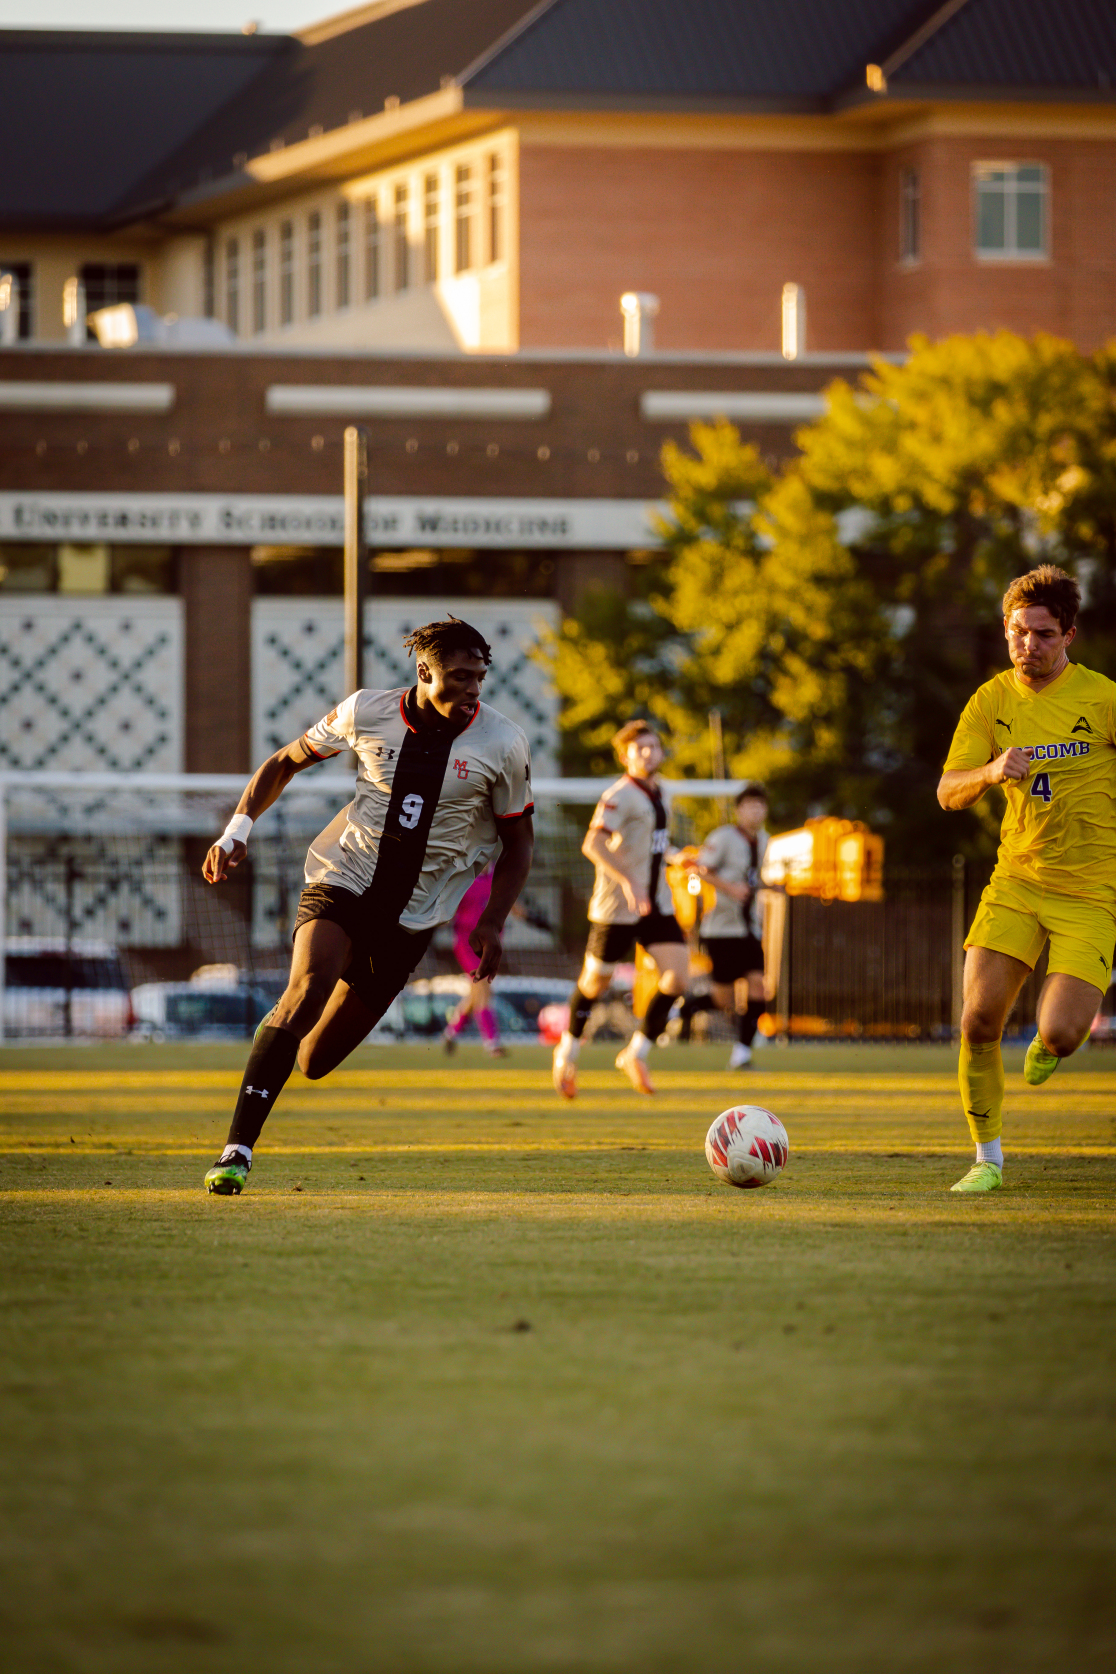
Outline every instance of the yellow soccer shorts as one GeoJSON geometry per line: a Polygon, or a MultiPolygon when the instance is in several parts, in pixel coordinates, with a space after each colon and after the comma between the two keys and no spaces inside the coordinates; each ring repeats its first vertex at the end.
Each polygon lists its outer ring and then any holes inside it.
{"type": "Polygon", "coordinates": [[[1034,968],[1049,937],[1048,973],[1064,973],[1090,983],[1103,993],[1109,985],[1116,929],[1116,916],[1103,905],[1048,891],[1020,879],[994,875],[984,892],[964,945],[983,947],[1009,955],[1034,968]]]}

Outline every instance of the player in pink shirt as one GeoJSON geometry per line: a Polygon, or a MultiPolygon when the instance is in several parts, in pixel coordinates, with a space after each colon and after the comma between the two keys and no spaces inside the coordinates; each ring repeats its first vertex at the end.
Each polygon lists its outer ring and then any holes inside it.
{"type": "MultiPolygon", "coordinates": [[[[449,1017],[443,1033],[443,1040],[446,1050],[452,1052],[456,1047],[457,1039],[470,1017],[474,1016],[486,1050],[492,1056],[506,1056],[507,1050],[500,1041],[496,1018],[490,1004],[492,983],[486,978],[473,981],[470,989],[449,1017]]],[[[478,963],[478,957],[471,947],[469,939],[488,904],[494,874],[489,870],[477,877],[462,899],[453,918],[455,955],[464,973],[472,977],[478,963]]]]}

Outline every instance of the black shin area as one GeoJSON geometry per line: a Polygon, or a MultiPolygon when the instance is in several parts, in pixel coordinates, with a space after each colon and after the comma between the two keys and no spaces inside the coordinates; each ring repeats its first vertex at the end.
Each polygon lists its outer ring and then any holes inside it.
{"type": "Polygon", "coordinates": [[[743,1045],[751,1046],[757,1031],[759,1019],[766,1008],[766,1001],[750,999],[745,1011],[737,1014],[737,1031],[739,1040],[743,1045]]]}
{"type": "Polygon", "coordinates": [[[655,992],[648,1005],[642,1026],[642,1033],[653,1043],[664,1030],[677,996],[665,993],[660,989],[655,992]]]}
{"type": "Polygon", "coordinates": [[[579,987],[575,987],[570,999],[570,1018],[569,1031],[574,1039],[581,1038],[596,1000],[583,994],[579,987]]]}
{"type": "Polygon", "coordinates": [[[271,1108],[290,1075],[295,1063],[301,1041],[293,1034],[277,1027],[265,1026],[259,1029],[247,1063],[228,1137],[228,1144],[254,1147],[271,1108]]]}

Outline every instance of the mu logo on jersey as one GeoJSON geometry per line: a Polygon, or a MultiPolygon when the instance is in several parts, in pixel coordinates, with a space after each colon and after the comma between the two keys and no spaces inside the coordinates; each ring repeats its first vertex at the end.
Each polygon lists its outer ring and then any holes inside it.
{"type": "Polygon", "coordinates": [[[462,780],[467,780],[468,776],[468,764],[467,760],[455,760],[454,765],[458,778],[462,780]]]}

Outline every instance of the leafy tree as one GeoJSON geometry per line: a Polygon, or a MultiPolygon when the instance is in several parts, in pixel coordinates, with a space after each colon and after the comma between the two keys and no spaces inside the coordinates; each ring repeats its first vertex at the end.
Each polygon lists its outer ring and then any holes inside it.
{"type": "Polygon", "coordinates": [[[551,649],[572,767],[600,771],[608,735],[631,714],[649,714],[671,731],[673,770],[702,777],[709,772],[708,710],[722,710],[729,772],[766,777],[780,823],[822,810],[862,817],[888,834],[894,858],[923,858],[957,846],[987,851],[999,816],[988,798],[963,820],[939,813],[932,790],[960,709],[976,686],[1006,665],[999,600],[1010,577],[1046,559],[1076,570],[1088,590],[1077,650],[1087,665],[1116,675],[1116,347],[1087,358],[1059,339],[1002,334],[915,341],[903,366],[878,361],[856,389],[841,380],[830,387],[827,415],[798,433],[800,452],[772,483],[756,452],[727,424],[693,427],[691,453],[668,444],[662,458],[671,498],[664,557],[648,568],[633,598],[594,595],[578,620],[566,623],[551,649]]]}

